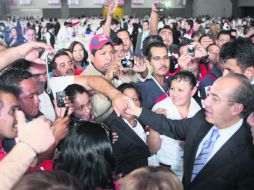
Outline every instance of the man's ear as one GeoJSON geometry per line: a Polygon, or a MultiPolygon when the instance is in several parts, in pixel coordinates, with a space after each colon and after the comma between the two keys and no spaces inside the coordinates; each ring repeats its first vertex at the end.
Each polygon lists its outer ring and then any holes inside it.
{"type": "Polygon", "coordinates": [[[232,108],[232,113],[233,115],[237,115],[241,114],[241,113],[244,109],[244,105],[239,103],[235,103],[232,108]]]}
{"type": "Polygon", "coordinates": [[[90,59],[93,64],[94,61],[94,55],[92,54],[90,54],[90,59]]]}
{"type": "Polygon", "coordinates": [[[246,68],[244,72],[244,74],[248,79],[252,79],[254,76],[254,67],[253,66],[249,66],[251,67],[246,68]]]}

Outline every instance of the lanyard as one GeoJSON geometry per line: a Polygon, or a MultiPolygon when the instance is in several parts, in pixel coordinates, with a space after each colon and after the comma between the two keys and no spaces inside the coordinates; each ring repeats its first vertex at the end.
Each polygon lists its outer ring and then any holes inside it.
{"type": "Polygon", "coordinates": [[[168,97],[168,92],[167,94],[163,88],[153,76],[151,76],[152,79],[155,83],[160,89],[163,93],[164,92],[168,97]]]}

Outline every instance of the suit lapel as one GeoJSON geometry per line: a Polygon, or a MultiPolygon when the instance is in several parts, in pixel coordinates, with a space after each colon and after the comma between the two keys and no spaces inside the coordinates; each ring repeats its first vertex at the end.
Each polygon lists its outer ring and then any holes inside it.
{"type": "Polygon", "coordinates": [[[142,144],[145,146],[147,146],[143,140],[134,132],[136,131],[133,131],[123,119],[117,118],[119,119],[119,123],[120,121],[123,127],[124,126],[125,131],[128,136],[136,142],[141,145],[142,144]]]}
{"type": "Polygon", "coordinates": [[[200,172],[193,181],[193,184],[203,180],[213,173],[216,172],[225,165],[229,163],[235,156],[236,155],[240,154],[241,150],[241,143],[242,145],[245,141],[244,139],[245,135],[244,135],[246,131],[245,126],[242,125],[238,131],[223,145],[209,161],[200,172]]]}

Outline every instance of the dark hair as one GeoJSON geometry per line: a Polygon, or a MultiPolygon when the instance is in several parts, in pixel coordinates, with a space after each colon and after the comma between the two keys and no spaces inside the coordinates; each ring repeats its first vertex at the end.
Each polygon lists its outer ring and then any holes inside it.
{"type": "Polygon", "coordinates": [[[60,50],[58,50],[56,54],[54,56],[52,60],[52,68],[55,69],[56,69],[56,65],[55,60],[59,57],[65,55],[69,57],[70,57],[67,52],[62,50],[61,48],[60,50]]]}
{"type": "Polygon", "coordinates": [[[243,70],[241,71],[245,71],[246,68],[254,66],[254,46],[250,39],[246,38],[238,38],[238,39],[231,41],[223,45],[220,52],[220,58],[225,61],[229,59],[236,59],[236,62],[238,66],[243,70]]]}
{"type": "Polygon", "coordinates": [[[206,49],[207,53],[208,51],[208,49],[212,46],[217,46],[220,50],[220,48],[216,43],[212,43],[208,45],[206,49]]]}
{"type": "Polygon", "coordinates": [[[124,83],[117,87],[117,89],[123,93],[125,89],[126,89],[130,88],[135,90],[138,96],[139,101],[142,102],[141,89],[136,84],[131,82],[132,83],[124,83]]]}
{"type": "Polygon", "coordinates": [[[28,26],[25,31],[25,33],[29,30],[34,30],[36,32],[35,28],[32,26],[28,26]]]}
{"type": "Polygon", "coordinates": [[[8,85],[9,86],[13,86],[21,90],[20,87],[20,82],[26,79],[28,79],[32,77],[32,74],[30,72],[23,70],[15,68],[11,68],[6,70],[0,75],[0,84],[8,85]]]}
{"type": "Polygon", "coordinates": [[[145,20],[141,23],[148,23],[149,25],[149,21],[147,20],[145,20]]]}
{"type": "Polygon", "coordinates": [[[155,42],[159,42],[163,43],[163,40],[161,36],[157,35],[150,35],[146,37],[143,42],[142,52],[145,57],[147,57],[148,51],[147,53],[147,48],[150,43],[155,42]]]}
{"type": "Polygon", "coordinates": [[[113,172],[115,165],[112,149],[111,141],[108,135],[108,132],[105,128],[105,124],[101,124],[93,122],[84,121],[79,125],[73,126],[64,140],[63,140],[61,148],[59,150],[59,156],[57,161],[54,167],[57,169],[63,170],[75,176],[81,180],[84,185],[84,189],[93,190],[97,187],[106,188],[114,188],[113,179],[113,172]]]}
{"type": "Polygon", "coordinates": [[[83,63],[87,64],[88,54],[88,53],[85,48],[83,44],[82,43],[77,41],[74,41],[70,44],[69,49],[71,52],[72,53],[73,53],[74,47],[78,44],[81,46],[84,52],[84,57],[82,61],[82,66],[85,64],[83,63]]]}
{"type": "Polygon", "coordinates": [[[240,83],[240,85],[239,86],[235,88],[235,90],[232,94],[232,98],[233,102],[243,104],[244,108],[241,114],[241,115],[243,118],[249,115],[253,110],[254,91],[254,87],[252,86],[250,82],[244,75],[236,73],[228,73],[225,77],[233,78],[238,80],[240,83]]]}
{"type": "Polygon", "coordinates": [[[17,98],[18,100],[18,96],[20,92],[21,91],[17,88],[12,86],[2,85],[0,83],[0,111],[4,105],[3,102],[1,95],[2,94],[11,94],[17,98]]]}
{"type": "Polygon", "coordinates": [[[78,179],[63,171],[35,171],[29,173],[25,175],[16,183],[12,189],[13,190],[35,190],[33,189],[40,190],[82,190],[84,189],[82,183],[78,179]]]}
{"type": "Polygon", "coordinates": [[[12,69],[13,68],[24,70],[28,70],[32,63],[32,62],[29,61],[25,59],[19,59],[15,61],[11,64],[12,69]]]}
{"type": "Polygon", "coordinates": [[[171,27],[168,25],[164,25],[163,27],[158,30],[158,35],[163,29],[167,29],[171,31],[172,31],[171,27]]]}
{"type": "Polygon", "coordinates": [[[81,94],[86,93],[88,94],[88,91],[82,86],[78,84],[70,84],[72,85],[68,85],[64,90],[66,94],[69,98],[71,101],[72,102],[73,102],[77,94],[81,94]]]}
{"type": "Polygon", "coordinates": [[[187,20],[186,21],[191,28],[192,28],[194,23],[192,22],[194,21],[189,19],[187,20]]]}
{"type": "Polygon", "coordinates": [[[192,90],[197,84],[196,78],[193,73],[189,71],[184,70],[182,71],[181,71],[174,75],[171,79],[170,85],[171,84],[173,80],[177,80],[178,81],[183,80],[187,82],[189,82],[189,83],[191,87],[192,90]]]}
{"type": "Polygon", "coordinates": [[[119,21],[118,20],[113,18],[111,22],[111,25],[118,25],[119,23],[119,21]]]}
{"type": "Polygon", "coordinates": [[[150,62],[152,55],[151,50],[153,47],[164,48],[168,51],[167,47],[164,43],[160,42],[154,42],[150,43],[147,47],[146,53],[147,53],[146,57],[150,62]]]}
{"type": "Polygon", "coordinates": [[[112,39],[114,46],[118,46],[124,43],[123,42],[121,39],[122,38],[117,37],[115,37],[112,39]]]}
{"type": "Polygon", "coordinates": [[[118,34],[118,33],[123,32],[123,31],[127,33],[130,39],[131,39],[131,35],[130,35],[129,31],[123,28],[119,29],[116,33],[116,37],[118,34]]]}
{"type": "Polygon", "coordinates": [[[221,30],[218,34],[217,37],[217,41],[219,39],[220,35],[227,35],[231,38],[230,32],[225,30],[221,30]]]}

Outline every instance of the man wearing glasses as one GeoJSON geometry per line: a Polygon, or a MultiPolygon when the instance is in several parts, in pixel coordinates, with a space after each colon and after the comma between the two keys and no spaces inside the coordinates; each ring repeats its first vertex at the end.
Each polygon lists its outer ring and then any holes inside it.
{"type": "Polygon", "coordinates": [[[147,48],[148,53],[146,57],[146,61],[148,61],[153,70],[152,76],[151,79],[147,79],[146,81],[142,83],[138,83],[138,87],[139,86],[141,90],[142,100],[142,106],[146,108],[151,109],[155,103],[156,103],[168,96],[167,91],[168,93],[169,85],[169,79],[165,77],[169,70],[170,63],[170,59],[168,55],[168,50],[165,44],[164,44],[160,42],[152,42],[147,48]]]}

